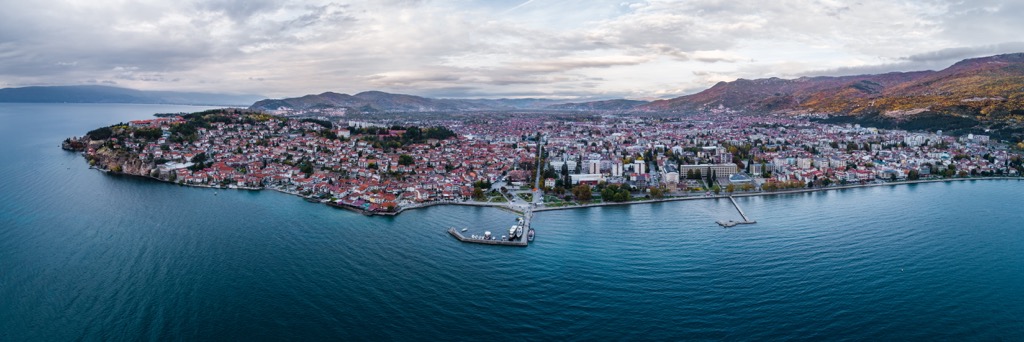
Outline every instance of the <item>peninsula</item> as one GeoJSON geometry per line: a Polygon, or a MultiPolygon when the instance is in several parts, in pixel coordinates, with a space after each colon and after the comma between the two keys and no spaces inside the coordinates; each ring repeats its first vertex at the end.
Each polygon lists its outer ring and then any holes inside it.
{"type": "Polygon", "coordinates": [[[816,190],[894,182],[982,177],[1018,177],[1022,170],[1022,156],[1014,147],[977,134],[950,136],[937,132],[913,132],[821,123],[799,118],[746,115],[726,110],[677,117],[539,112],[460,113],[456,116],[381,115],[378,119],[310,118],[277,116],[245,109],[221,109],[114,124],[64,141],[63,148],[82,152],[91,166],[114,173],[136,175],[188,186],[248,189],[271,189],[302,196],[310,200],[371,214],[393,215],[407,209],[439,204],[453,204],[546,209],[745,194],[771,193],[788,190],[816,190]],[[537,180],[541,191],[531,189],[537,180]]]}

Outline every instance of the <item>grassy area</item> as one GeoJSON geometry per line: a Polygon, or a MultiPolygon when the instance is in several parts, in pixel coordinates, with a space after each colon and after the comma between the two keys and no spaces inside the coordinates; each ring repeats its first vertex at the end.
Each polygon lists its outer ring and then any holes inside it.
{"type": "Polygon", "coordinates": [[[562,203],[566,203],[565,201],[555,196],[545,195],[544,198],[544,203],[547,204],[551,203],[552,204],[562,203]]]}
{"type": "Polygon", "coordinates": [[[528,202],[532,202],[533,198],[533,194],[531,193],[519,193],[521,194],[517,194],[517,196],[524,200],[528,202]]]}

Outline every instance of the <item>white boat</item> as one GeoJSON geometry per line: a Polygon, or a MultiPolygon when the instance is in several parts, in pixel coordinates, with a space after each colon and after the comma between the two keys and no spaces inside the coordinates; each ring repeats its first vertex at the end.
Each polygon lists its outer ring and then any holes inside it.
{"type": "Polygon", "coordinates": [[[468,231],[468,228],[464,228],[460,231],[464,232],[468,231]]]}
{"type": "Polygon", "coordinates": [[[514,225],[510,227],[508,236],[511,239],[515,237],[515,233],[518,226],[516,225],[514,225]]]}
{"type": "Polygon", "coordinates": [[[521,226],[516,226],[515,231],[515,237],[517,238],[521,238],[523,233],[523,227],[521,226]]]}

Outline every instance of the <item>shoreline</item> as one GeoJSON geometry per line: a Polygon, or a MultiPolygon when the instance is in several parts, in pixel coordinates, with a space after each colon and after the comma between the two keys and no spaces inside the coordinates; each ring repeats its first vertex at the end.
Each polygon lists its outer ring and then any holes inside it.
{"type": "Polygon", "coordinates": [[[957,182],[983,180],[1016,180],[1020,181],[1024,179],[1019,177],[984,177],[982,178],[962,178],[936,179],[909,181],[900,181],[894,182],[850,185],[822,188],[811,188],[795,189],[767,192],[755,192],[724,194],[709,196],[694,196],[641,200],[625,202],[594,203],[590,204],[572,205],[549,208],[545,207],[532,209],[535,212],[577,209],[610,206],[621,206],[632,205],[695,200],[720,199],[731,197],[749,197],[770,196],[831,191],[838,190],[865,188],[884,186],[892,186],[927,183],[957,182]]]}
{"type": "MultiPolygon", "coordinates": [[[[651,199],[623,202],[594,203],[562,206],[558,207],[536,207],[531,210],[535,212],[580,209],[611,206],[623,206],[669,202],[697,200],[720,199],[731,197],[748,197],[771,196],[819,192],[838,190],[930,183],[957,182],[984,180],[1024,180],[1022,177],[980,177],[976,178],[957,178],[921,180],[849,185],[821,188],[812,188],[792,189],[768,192],[752,192],[725,194],[709,196],[692,196],[651,199]]],[[[348,210],[368,216],[396,216],[406,211],[445,205],[477,207],[490,207],[518,214],[524,213],[510,203],[506,202],[501,203],[469,201],[462,202],[456,201],[446,201],[422,203],[410,206],[402,207],[392,212],[375,212],[345,204],[317,200],[316,203],[321,203],[333,208],[348,210]]],[[[296,196],[308,201],[316,198],[285,190],[271,187],[254,188],[250,187],[223,187],[206,185],[177,183],[146,175],[138,175],[126,173],[119,173],[93,166],[88,167],[110,175],[137,177],[174,185],[189,187],[228,190],[235,190],[256,191],[269,190],[285,194],[296,196]]]]}

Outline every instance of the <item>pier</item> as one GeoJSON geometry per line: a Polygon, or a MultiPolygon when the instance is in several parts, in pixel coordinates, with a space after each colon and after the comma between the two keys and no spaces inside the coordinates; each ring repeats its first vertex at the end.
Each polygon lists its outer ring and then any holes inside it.
{"type": "Polygon", "coordinates": [[[530,231],[530,225],[533,213],[532,209],[529,205],[524,211],[522,224],[523,234],[521,238],[517,239],[503,239],[497,238],[485,239],[481,237],[467,237],[453,227],[448,229],[448,233],[461,242],[491,245],[499,245],[524,247],[528,246],[529,242],[528,235],[530,231]]]}
{"type": "Polygon", "coordinates": [[[733,196],[728,196],[731,202],[737,210],[741,217],[742,217],[743,221],[735,221],[731,220],[725,221],[718,220],[716,223],[726,228],[735,226],[741,224],[753,224],[757,222],[755,221],[749,220],[738,204],[735,200],[733,196]]]}
{"type": "MultiPolygon", "coordinates": [[[[464,236],[454,228],[449,228],[447,232],[461,242],[494,245],[515,246],[524,247],[528,246],[528,240],[525,234],[525,232],[523,237],[517,240],[488,239],[468,237],[464,236]]],[[[528,225],[523,228],[528,230],[528,225]]]]}

